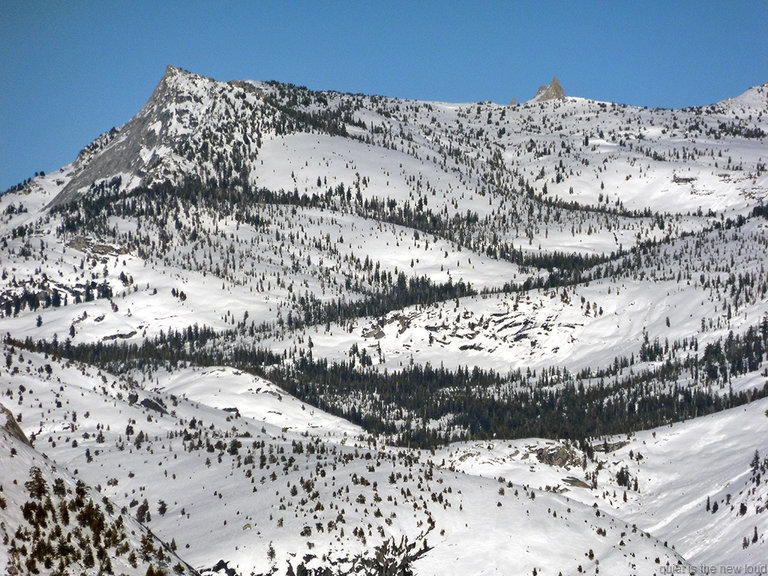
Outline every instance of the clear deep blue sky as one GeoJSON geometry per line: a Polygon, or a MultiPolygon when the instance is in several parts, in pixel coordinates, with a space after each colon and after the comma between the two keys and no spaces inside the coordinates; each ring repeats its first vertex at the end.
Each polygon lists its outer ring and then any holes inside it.
{"type": "Polygon", "coordinates": [[[3,0],[0,4],[0,191],[41,170],[50,172],[74,160],[79,150],[101,133],[128,120],[141,108],[170,64],[220,80],[242,79],[277,80],[323,89],[455,102],[524,100],[533,96],[538,86],[557,76],[568,95],[647,106],[672,107],[707,104],[739,94],[751,86],[768,82],[768,0],[742,1],[733,0],[560,2],[348,1],[203,2],[187,1],[79,2],[3,0]]]}

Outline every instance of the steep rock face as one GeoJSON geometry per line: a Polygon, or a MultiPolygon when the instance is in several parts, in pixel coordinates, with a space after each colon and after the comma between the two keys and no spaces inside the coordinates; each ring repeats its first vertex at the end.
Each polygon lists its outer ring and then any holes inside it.
{"type": "Polygon", "coordinates": [[[242,171],[243,160],[255,159],[259,142],[241,137],[258,124],[258,119],[263,117],[260,91],[250,84],[219,82],[169,66],[164,76],[150,98],[138,114],[122,126],[103,134],[81,152],[73,165],[73,177],[50,205],[55,206],[70,201],[99,181],[121,176],[125,189],[140,184],[148,185],[164,181],[176,182],[184,175],[194,175],[204,180],[221,175],[222,166],[229,166],[235,174],[242,171]],[[219,150],[228,153],[215,155],[210,150],[219,150]]]}
{"type": "Polygon", "coordinates": [[[530,102],[541,102],[551,100],[566,100],[566,95],[557,78],[555,77],[549,85],[539,87],[537,93],[530,102]]]}
{"type": "Polygon", "coordinates": [[[4,428],[10,435],[27,445],[31,446],[31,444],[22,430],[17,423],[13,413],[0,403],[0,427],[4,428]]]}
{"type": "Polygon", "coordinates": [[[142,149],[151,149],[157,144],[164,119],[168,120],[168,114],[162,112],[163,103],[173,96],[178,70],[169,66],[166,73],[150,98],[138,114],[124,125],[113,129],[101,136],[80,152],[73,166],[75,175],[53,202],[53,206],[73,199],[80,190],[89,186],[96,181],[122,173],[131,173],[141,177],[145,175],[152,159],[142,155],[142,149]]]}

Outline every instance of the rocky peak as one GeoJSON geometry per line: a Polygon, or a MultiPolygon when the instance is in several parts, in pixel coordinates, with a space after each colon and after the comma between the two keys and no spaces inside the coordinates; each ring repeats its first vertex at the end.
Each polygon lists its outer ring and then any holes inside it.
{"type": "Polygon", "coordinates": [[[541,102],[551,100],[565,100],[566,96],[564,91],[556,77],[554,77],[551,83],[546,86],[540,86],[534,98],[529,102],[541,102]]]}
{"type": "Polygon", "coordinates": [[[125,124],[102,135],[80,152],[73,166],[74,175],[58,196],[51,202],[51,207],[68,202],[100,180],[111,178],[118,174],[128,177],[133,177],[145,183],[154,175],[173,172],[171,164],[175,165],[182,161],[176,152],[178,143],[206,120],[213,97],[214,81],[169,65],[164,75],[147,102],[137,114],[125,124]]]}
{"type": "Polygon", "coordinates": [[[186,72],[183,69],[176,67],[172,65],[167,65],[165,75],[165,77],[171,77],[175,76],[186,72]]]}

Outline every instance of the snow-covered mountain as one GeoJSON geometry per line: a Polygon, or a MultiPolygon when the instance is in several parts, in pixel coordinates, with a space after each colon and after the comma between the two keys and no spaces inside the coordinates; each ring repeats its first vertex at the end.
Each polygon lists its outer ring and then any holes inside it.
{"type": "Polygon", "coordinates": [[[3,431],[2,449],[24,465],[0,470],[5,496],[0,564],[23,573],[34,548],[19,545],[30,474],[42,475],[46,484],[81,482],[113,519],[133,531],[121,552],[109,552],[115,573],[148,570],[254,573],[382,573],[385,565],[420,574],[668,573],[711,565],[759,568],[766,555],[765,484],[768,321],[766,132],[768,125],[768,84],[712,106],[679,110],[646,109],[565,96],[556,80],[528,104],[503,106],[487,102],[455,104],[325,92],[274,82],[219,82],[171,67],[136,117],[96,139],[69,165],[0,196],[0,327],[5,335],[0,380],[2,399],[33,447],[3,431]],[[149,542],[137,521],[161,541],[134,566],[119,559],[149,542]]]}

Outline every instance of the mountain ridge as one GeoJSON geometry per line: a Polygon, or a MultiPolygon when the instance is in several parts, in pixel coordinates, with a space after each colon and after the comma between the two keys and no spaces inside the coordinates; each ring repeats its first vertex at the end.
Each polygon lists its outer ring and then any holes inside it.
{"type": "MultiPolygon", "coordinates": [[[[72,166],[72,178],[50,206],[55,206],[75,197],[96,182],[121,175],[130,180],[125,186],[133,186],[140,182],[146,185],[165,180],[176,182],[186,174],[208,180],[230,179],[232,175],[223,175],[212,167],[206,169],[186,158],[188,148],[178,149],[179,144],[185,139],[192,139],[208,126],[213,127],[211,114],[225,115],[231,119],[225,125],[225,131],[248,133],[248,126],[259,125],[254,114],[270,117],[272,121],[281,114],[259,96],[270,92],[269,86],[291,86],[277,83],[259,83],[251,81],[238,81],[220,82],[170,65],[148,101],[136,115],[124,125],[100,136],[81,151],[72,166]],[[222,98],[227,88],[238,98],[246,98],[250,107],[229,106],[222,98]],[[168,102],[177,102],[176,106],[168,108],[168,102]],[[246,118],[238,118],[238,114],[244,114],[246,118]]],[[[549,86],[542,86],[536,96],[525,104],[530,105],[551,100],[564,101],[564,92],[555,78],[549,86]]],[[[242,148],[239,152],[246,165],[258,155],[258,147],[240,141],[242,148]]],[[[760,91],[760,87],[752,87],[740,96],[723,102],[735,104],[747,100],[750,105],[756,100],[751,94],[760,91]]],[[[342,98],[360,96],[335,92],[315,92],[297,87],[306,94],[322,95],[323,100],[335,96],[342,98]]],[[[385,101],[398,102],[401,100],[383,97],[385,101]]]]}

